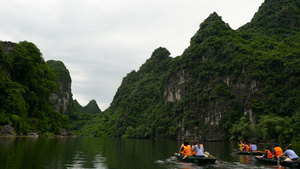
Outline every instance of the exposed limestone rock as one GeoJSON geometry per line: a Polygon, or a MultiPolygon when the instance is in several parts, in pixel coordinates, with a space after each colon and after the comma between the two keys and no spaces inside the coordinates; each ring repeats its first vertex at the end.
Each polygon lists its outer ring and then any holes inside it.
{"type": "Polygon", "coordinates": [[[52,106],[53,110],[57,111],[65,115],[66,113],[67,115],[70,110],[70,101],[72,101],[71,84],[71,78],[68,70],[65,66],[63,62],[59,61],[58,61],[51,60],[47,61],[48,66],[55,71],[57,78],[56,82],[57,86],[57,89],[51,94],[50,99],[52,103],[52,106]]]}
{"type": "Polygon", "coordinates": [[[36,132],[31,131],[28,135],[28,137],[39,137],[38,133],[36,132]]]}
{"type": "Polygon", "coordinates": [[[71,137],[76,136],[70,131],[65,130],[67,129],[62,129],[61,134],[63,136],[67,137],[71,137]]]}
{"type": "Polygon", "coordinates": [[[175,102],[180,100],[184,94],[185,90],[184,88],[184,84],[188,81],[188,77],[185,73],[184,70],[181,70],[172,77],[170,79],[164,91],[164,94],[165,102],[175,102]]]}
{"type": "Polygon", "coordinates": [[[7,54],[14,50],[15,46],[16,48],[16,43],[10,42],[3,42],[2,48],[5,54],[6,53],[7,54]]]}
{"type": "Polygon", "coordinates": [[[0,136],[9,136],[14,134],[15,132],[13,127],[9,125],[4,125],[6,126],[1,127],[0,134],[0,136]]]}

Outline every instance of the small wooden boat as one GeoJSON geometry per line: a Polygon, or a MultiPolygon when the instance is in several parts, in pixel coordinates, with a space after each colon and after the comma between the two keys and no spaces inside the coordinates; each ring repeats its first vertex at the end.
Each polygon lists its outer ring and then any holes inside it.
{"type": "Polygon", "coordinates": [[[245,151],[234,151],[235,154],[240,155],[262,155],[265,154],[261,151],[253,151],[249,152],[245,151]]]}
{"type": "MultiPolygon", "coordinates": [[[[281,166],[285,166],[293,168],[300,168],[300,162],[299,160],[295,161],[290,161],[280,160],[280,164],[281,166]]],[[[261,158],[261,156],[255,156],[255,159],[260,162],[263,163],[271,164],[276,165],[277,165],[278,161],[274,159],[266,158],[261,158]]]]}
{"type": "Polygon", "coordinates": [[[184,156],[179,154],[180,153],[175,153],[176,158],[180,161],[185,162],[191,163],[204,164],[212,164],[216,162],[216,158],[208,157],[191,156],[187,156],[185,159],[184,156]]]}

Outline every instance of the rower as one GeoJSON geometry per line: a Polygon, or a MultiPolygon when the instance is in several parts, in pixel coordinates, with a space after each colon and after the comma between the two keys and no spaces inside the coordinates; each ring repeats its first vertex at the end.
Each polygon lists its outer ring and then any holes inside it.
{"type": "Polygon", "coordinates": [[[289,158],[293,161],[299,160],[299,158],[297,154],[292,150],[290,146],[286,146],[286,151],[279,156],[279,157],[287,155],[288,157],[289,155],[289,158]]]}

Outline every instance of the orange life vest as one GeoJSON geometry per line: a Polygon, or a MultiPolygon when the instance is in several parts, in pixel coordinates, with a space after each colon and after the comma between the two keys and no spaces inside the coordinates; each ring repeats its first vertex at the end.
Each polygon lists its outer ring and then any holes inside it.
{"type": "Polygon", "coordinates": [[[275,152],[276,157],[279,157],[282,153],[283,155],[283,152],[281,148],[277,146],[277,147],[272,148],[276,151],[275,152]]]}
{"type": "MultiPolygon", "coordinates": [[[[182,149],[183,146],[184,148],[184,144],[182,144],[180,148],[180,150],[182,149]]],[[[180,153],[185,153],[183,152],[185,151],[180,151],[180,153]]]]}
{"type": "MultiPolygon", "coordinates": [[[[190,145],[186,145],[188,146],[184,146],[184,150],[183,151],[184,155],[185,155],[189,154],[192,150],[190,145]]],[[[191,153],[189,156],[190,156],[193,154],[191,153]]]]}
{"type": "Polygon", "coordinates": [[[250,148],[250,146],[246,144],[245,145],[245,151],[249,152],[250,148]]]}
{"type": "Polygon", "coordinates": [[[267,152],[267,158],[272,158],[272,154],[270,150],[266,149],[265,148],[265,152],[267,152]]]}

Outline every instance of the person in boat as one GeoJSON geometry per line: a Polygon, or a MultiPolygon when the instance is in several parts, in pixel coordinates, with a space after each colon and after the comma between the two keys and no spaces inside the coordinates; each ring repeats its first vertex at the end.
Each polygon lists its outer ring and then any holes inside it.
{"type": "Polygon", "coordinates": [[[282,148],[278,146],[278,145],[275,141],[273,144],[272,154],[272,158],[276,160],[277,160],[280,155],[283,154],[282,148]]]}
{"type": "Polygon", "coordinates": [[[238,141],[238,145],[239,149],[236,150],[238,151],[243,151],[244,147],[244,144],[241,140],[239,143],[238,141]]]}
{"type": "Polygon", "coordinates": [[[200,157],[204,157],[204,149],[202,145],[204,145],[199,143],[201,142],[197,142],[197,146],[196,144],[192,150],[191,149],[192,153],[191,151],[188,155],[192,154],[193,151],[196,151],[198,153],[194,156],[200,157]]]}
{"type": "Polygon", "coordinates": [[[252,151],[257,151],[257,147],[255,143],[253,142],[252,142],[250,147],[249,149],[250,153],[252,151]]]}
{"type": "Polygon", "coordinates": [[[272,154],[269,148],[267,146],[265,149],[265,152],[263,156],[261,157],[264,158],[270,158],[271,159],[272,158],[272,154]]]}
{"type": "Polygon", "coordinates": [[[286,155],[293,161],[299,160],[299,156],[292,150],[290,146],[286,146],[286,151],[279,156],[279,157],[283,156],[287,156],[286,155]]]}
{"type": "MultiPolygon", "coordinates": [[[[195,145],[199,144],[197,143],[199,142],[195,142],[192,146],[192,150],[194,149],[195,145]]],[[[195,150],[193,151],[192,151],[192,155],[197,155],[197,151],[195,150]]]]}
{"type": "Polygon", "coordinates": [[[204,153],[205,151],[203,144],[202,145],[199,141],[198,143],[202,146],[203,150],[204,153]]]}
{"type": "Polygon", "coordinates": [[[182,152],[181,150],[184,145],[184,141],[185,143],[184,139],[183,142],[180,147],[179,152],[181,154],[183,154],[183,150],[182,152]]]}
{"type": "Polygon", "coordinates": [[[243,151],[249,152],[250,146],[245,142],[244,146],[243,151]]]}
{"type": "Polygon", "coordinates": [[[185,156],[189,155],[187,156],[191,156],[192,150],[191,145],[190,147],[189,142],[185,141],[184,144],[185,145],[181,148],[181,152],[183,152],[183,155],[185,156]]]}

